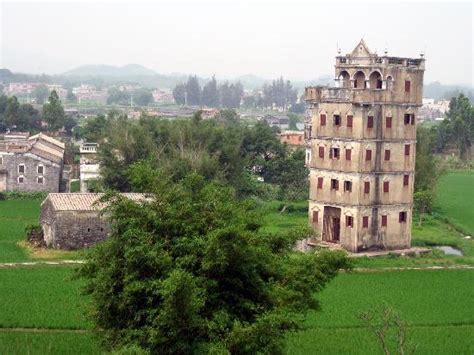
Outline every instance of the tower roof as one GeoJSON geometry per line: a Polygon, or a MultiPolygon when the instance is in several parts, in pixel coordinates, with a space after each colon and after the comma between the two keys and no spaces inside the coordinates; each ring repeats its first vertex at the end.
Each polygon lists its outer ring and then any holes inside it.
{"type": "Polygon", "coordinates": [[[353,57],[370,57],[374,55],[370,52],[370,51],[365,42],[363,39],[361,39],[357,46],[354,49],[351,53],[350,56],[353,57]]]}

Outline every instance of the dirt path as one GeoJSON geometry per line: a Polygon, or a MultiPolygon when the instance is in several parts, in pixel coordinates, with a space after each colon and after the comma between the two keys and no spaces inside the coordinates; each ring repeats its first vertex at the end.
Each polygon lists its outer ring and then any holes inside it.
{"type": "Polygon", "coordinates": [[[37,261],[27,262],[5,263],[0,263],[0,269],[3,268],[29,267],[30,266],[45,266],[43,265],[50,266],[66,265],[77,264],[82,264],[86,262],[83,260],[59,260],[57,261],[37,261]]]}

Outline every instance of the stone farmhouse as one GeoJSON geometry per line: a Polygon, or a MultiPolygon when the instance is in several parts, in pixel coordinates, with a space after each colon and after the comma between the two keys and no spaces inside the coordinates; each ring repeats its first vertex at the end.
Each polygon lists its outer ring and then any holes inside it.
{"type": "Polygon", "coordinates": [[[306,87],[305,98],[311,111],[310,119],[306,121],[305,134],[312,152],[309,156],[310,182],[309,223],[319,231],[323,241],[338,244],[352,252],[381,249],[400,249],[409,248],[411,244],[411,228],[415,163],[416,131],[416,113],[422,102],[423,78],[425,63],[423,55],[417,59],[388,56],[386,52],[383,57],[371,52],[362,40],[350,54],[337,56],[335,68],[336,87],[306,87]]]}
{"type": "MultiPolygon", "coordinates": [[[[40,222],[43,232],[43,237],[47,246],[52,248],[69,250],[85,248],[105,239],[110,231],[110,226],[106,216],[100,212],[107,206],[98,200],[105,194],[97,193],[50,193],[41,205],[40,222]]],[[[137,193],[122,193],[123,196],[137,202],[145,201],[147,198],[145,194],[137,193]]]]}
{"type": "Polygon", "coordinates": [[[28,133],[15,133],[11,134],[5,134],[0,142],[0,191],[12,191],[35,192],[39,191],[52,192],[58,192],[62,176],[65,145],[61,142],[42,133],[37,134],[29,137],[28,133]]]}

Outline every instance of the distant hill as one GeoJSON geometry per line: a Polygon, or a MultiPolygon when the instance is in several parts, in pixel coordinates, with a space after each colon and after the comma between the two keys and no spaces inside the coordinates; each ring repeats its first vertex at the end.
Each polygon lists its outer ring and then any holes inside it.
{"type": "Polygon", "coordinates": [[[128,77],[145,76],[150,76],[158,74],[150,69],[138,64],[127,64],[127,65],[120,67],[109,65],[86,65],[78,67],[64,73],[63,75],[68,76],[93,77],[120,77],[124,78],[128,77]]]}

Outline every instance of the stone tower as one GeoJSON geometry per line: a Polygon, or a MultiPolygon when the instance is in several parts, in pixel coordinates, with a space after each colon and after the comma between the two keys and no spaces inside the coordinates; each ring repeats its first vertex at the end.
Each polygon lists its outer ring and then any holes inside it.
{"type": "Polygon", "coordinates": [[[409,248],[411,243],[411,229],[415,160],[416,126],[416,112],[422,101],[424,58],[414,59],[388,56],[386,50],[383,57],[371,52],[362,39],[350,54],[337,56],[335,68],[336,87],[307,87],[304,92],[311,114],[306,122],[305,135],[310,152],[306,157],[310,172],[310,187],[309,216],[310,224],[318,230],[323,241],[339,244],[349,251],[358,252],[367,250],[409,248]]]}

